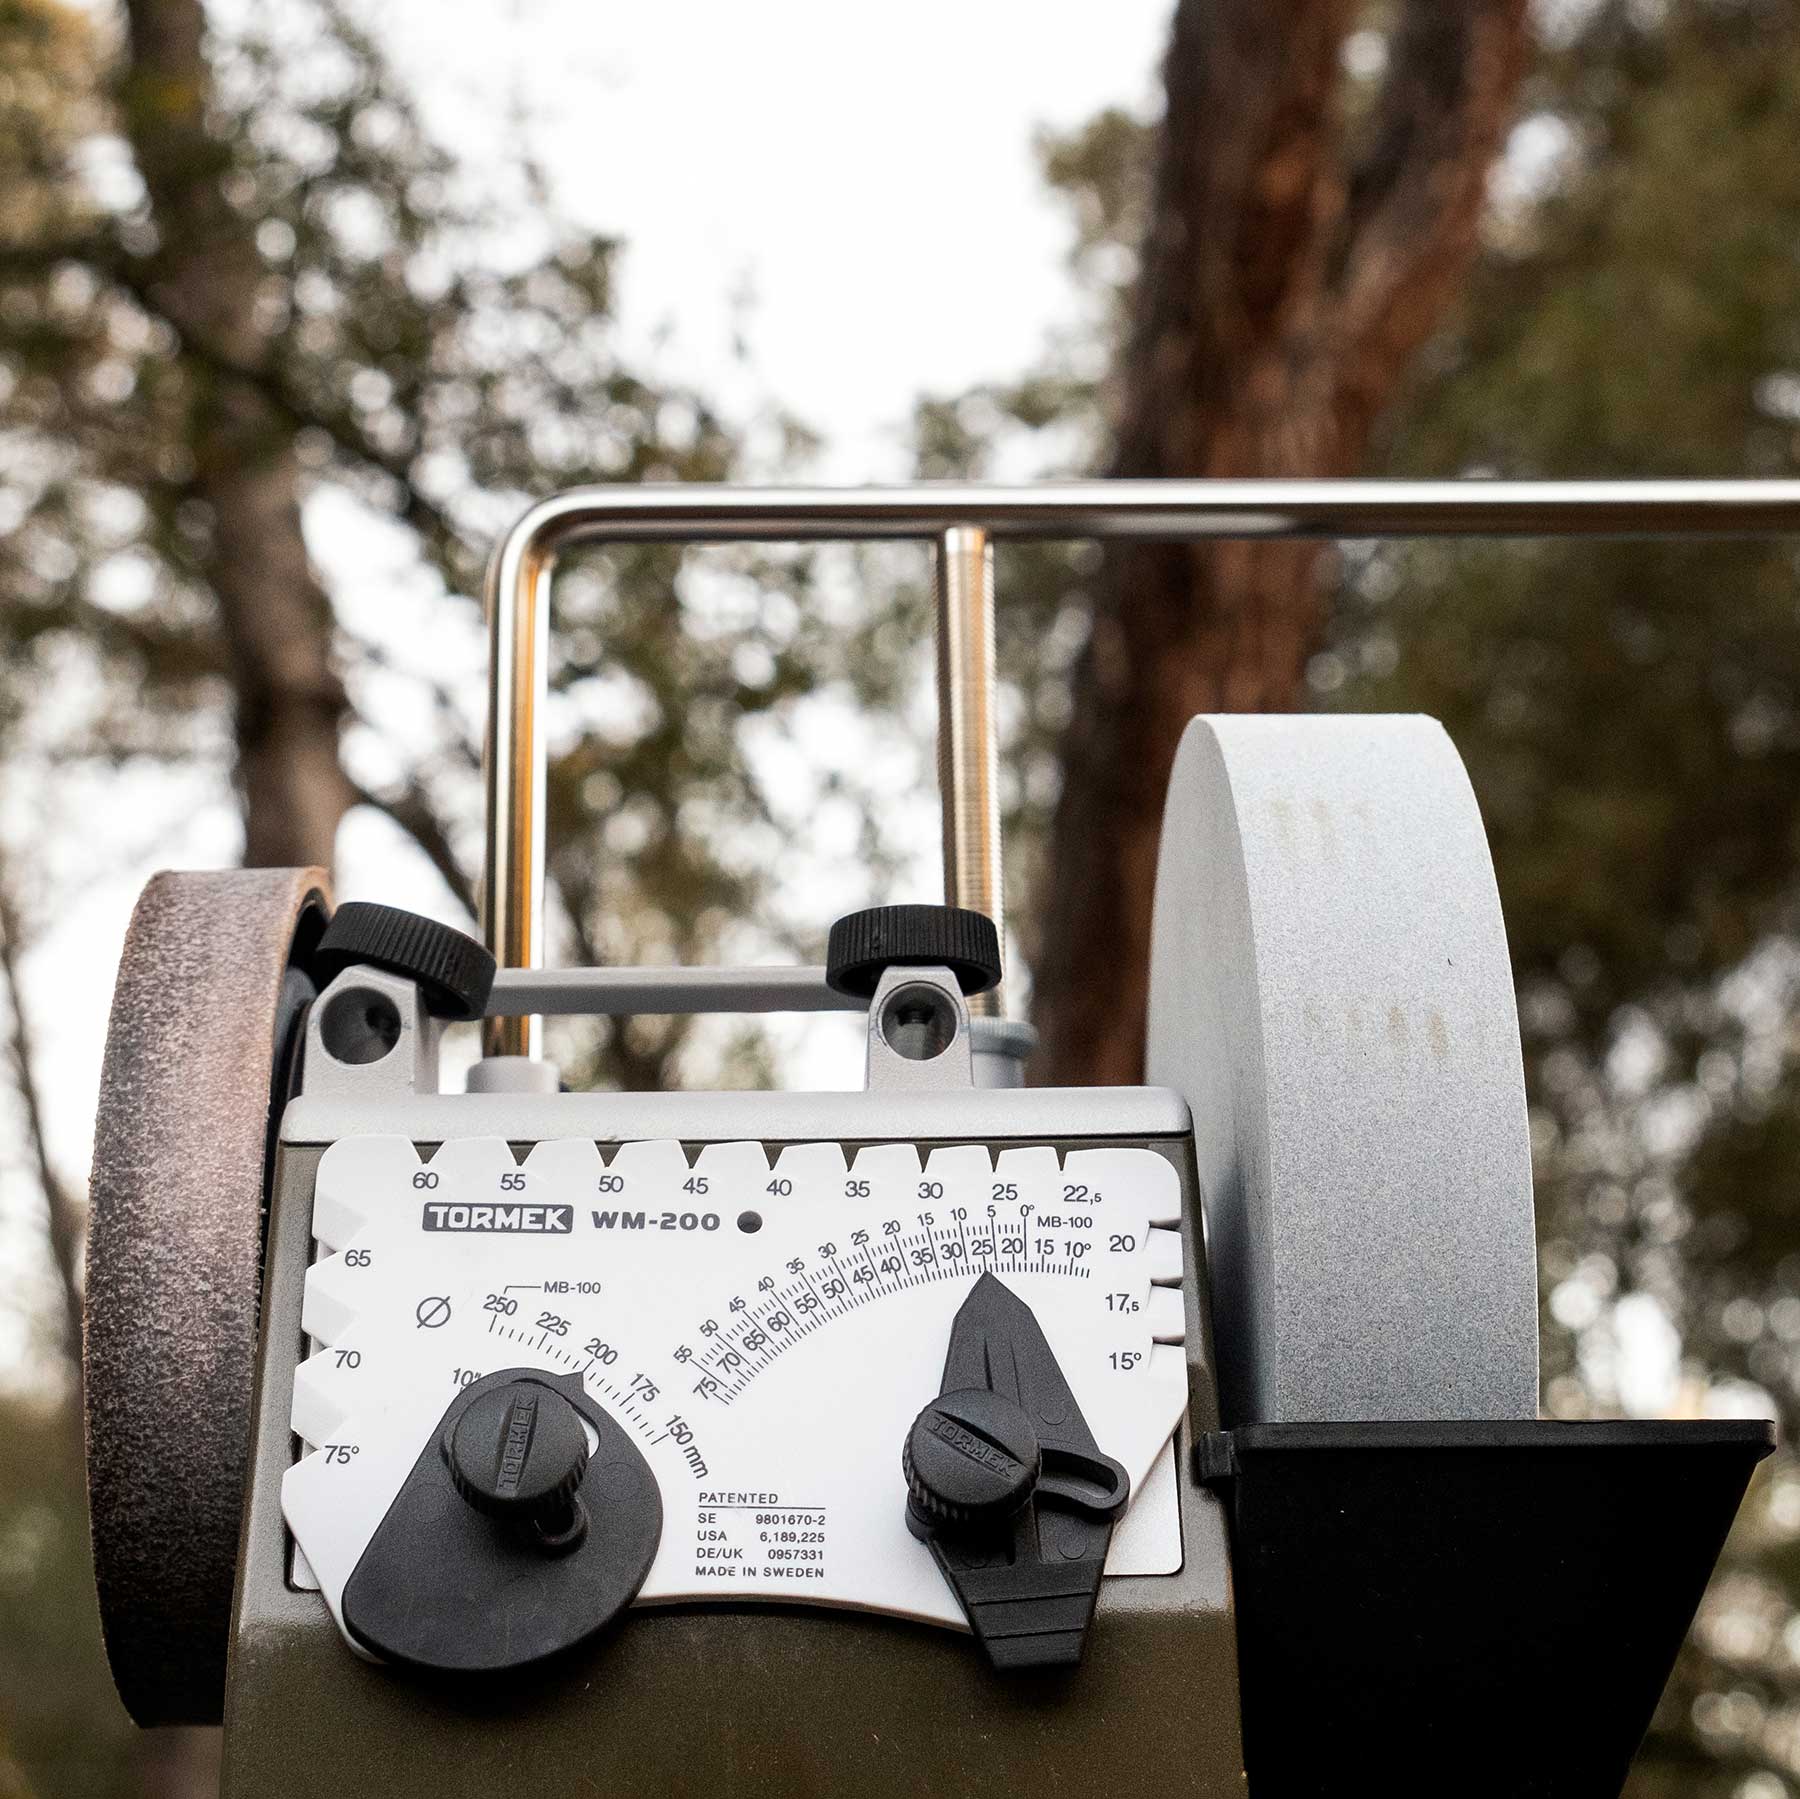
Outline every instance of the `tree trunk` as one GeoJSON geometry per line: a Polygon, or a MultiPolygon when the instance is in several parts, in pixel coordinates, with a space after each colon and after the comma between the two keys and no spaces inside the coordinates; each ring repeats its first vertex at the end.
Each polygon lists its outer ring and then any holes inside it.
{"type": "Polygon", "coordinates": [[[206,352],[189,359],[194,494],[207,508],[209,531],[203,568],[217,602],[234,693],[238,783],[245,821],[244,861],[250,865],[331,865],[336,828],[355,796],[339,760],[339,736],[347,701],[331,659],[331,608],[310,567],[300,527],[299,472],[291,428],[249,374],[267,361],[270,333],[261,299],[266,277],[250,221],[226,200],[229,149],[207,133],[211,80],[200,0],[130,0],[123,112],[160,243],[150,293],[184,338],[206,352]]]}
{"type": "MultiPolygon", "coordinates": [[[[1143,478],[1330,476],[1356,472],[1410,358],[1447,311],[1473,257],[1487,173],[1501,140],[1526,50],[1526,0],[1406,0],[1389,41],[1388,71],[1373,112],[1353,131],[1342,118],[1344,42],[1360,11],[1352,0],[1179,0],[1165,72],[1167,101],[1129,339],[1122,358],[1113,475],[1143,478]]],[[[1301,701],[1306,661],[1322,624],[1326,547],[1293,541],[1118,546],[1106,558],[1089,642],[1077,667],[1044,895],[1045,944],[1035,975],[1034,1018],[1042,1035],[1036,1077],[1055,1084],[1134,1082],[1142,1078],[1151,910],[1163,795],[1180,733],[1195,712],[1290,710],[1301,701]]]]}

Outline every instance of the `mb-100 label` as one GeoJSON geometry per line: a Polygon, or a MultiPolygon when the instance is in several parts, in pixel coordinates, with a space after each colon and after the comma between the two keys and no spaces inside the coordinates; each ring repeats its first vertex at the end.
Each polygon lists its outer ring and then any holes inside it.
{"type": "Polygon", "coordinates": [[[978,1278],[990,1273],[1032,1309],[1102,1450],[1128,1470],[1134,1503],[1116,1530],[1111,1572],[1172,1573],[1181,1563],[1170,1436],[1186,1400],[1179,1179],[1168,1160],[1148,1150],[954,1147],[795,1145],[771,1153],[758,1144],[540,1142],[521,1161],[504,1140],[449,1141],[425,1157],[403,1138],[362,1138],[335,1143],[320,1160],[313,1218],[320,1257],[308,1274],[303,1322],[315,1349],[297,1370],[292,1423],[304,1450],[284,1482],[284,1509],[304,1560],[335,1612],[356,1562],[456,1391],[499,1369],[524,1366],[570,1375],[633,1436],[656,1477],[665,1515],[660,1548],[637,1602],[746,1598],[852,1605],[957,1626],[962,1614],[926,1548],[907,1531],[899,1449],[910,1422],[937,1391],[952,1320],[978,1278]]]}

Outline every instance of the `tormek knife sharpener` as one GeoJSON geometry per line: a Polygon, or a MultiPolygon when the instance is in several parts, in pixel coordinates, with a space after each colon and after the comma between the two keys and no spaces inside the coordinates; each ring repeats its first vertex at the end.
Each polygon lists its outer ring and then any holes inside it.
{"type": "Polygon", "coordinates": [[[1056,1090],[1021,1084],[1030,1028],[1003,1016],[989,557],[1008,538],[1794,529],[1794,483],[1681,487],[1216,482],[839,491],[591,487],[543,501],[505,539],[492,565],[485,946],[430,919],[332,896],[320,869],[158,874],[135,909],[117,982],[99,1104],[87,1301],[88,1470],[102,1621],[118,1691],[141,1724],[224,1720],[224,1788],[233,1797],[526,1793],[823,1795],[1617,1792],[1771,1426],[1760,1422],[1540,1422],[1533,1211],[1520,1045],[1502,920],[1478,807],[1445,732],[1423,717],[1196,717],[1175,758],[1157,870],[1146,1086],[1056,1090]],[[838,921],[822,968],[543,968],[547,593],[558,551],[579,540],[923,539],[936,545],[947,903],[885,906],[838,921]],[[867,1017],[863,1091],[567,1093],[539,1047],[543,1015],[826,1010],[867,1017]],[[440,1032],[480,1018],[486,1051],[460,1094],[439,1090],[440,1032]]]}

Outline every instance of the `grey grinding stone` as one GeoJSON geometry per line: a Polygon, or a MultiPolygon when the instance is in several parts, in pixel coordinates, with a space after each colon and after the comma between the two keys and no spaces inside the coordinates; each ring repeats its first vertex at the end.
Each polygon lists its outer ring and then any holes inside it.
{"type": "Polygon", "coordinates": [[[1226,1423],[1532,1418],[1537,1410],[1537,1315],[1532,1183],[1519,1035],[1505,934],[1484,830],[1465,771],[1443,728],[1425,717],[1197,717],[1178,748],[1165,815],[1155,896],[1148,1046],[1149,1079],[1179,1090],[1191,1104],[1213,1286],[1222,1406],[1226,1423]]]}

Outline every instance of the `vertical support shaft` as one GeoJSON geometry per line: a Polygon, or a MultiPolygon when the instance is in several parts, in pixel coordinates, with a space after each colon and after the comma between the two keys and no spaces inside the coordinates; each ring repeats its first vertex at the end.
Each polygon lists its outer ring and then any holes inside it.
{"type": "MultiPolygon", "coordinates": [[[[534,547],[508,540],[490,568],[487,600],[490,656],[489,709],[485,771],[487,795],[486,883],[480,898],[484,940],[502,969],[532,969],[542,965],[546,834],[546,746],[543,702],[548,664],[550,559],[534,547]]],[[[540,1056],[542,1019],[531,1016],[488,1018],[482,1028],[484,1056],[540,1056]]]]}
{"type": "MultiPolygon", "coordinates": [[[[1004,945],[1004,912],[995,690],[992,546],[986,529],[957,525],[940,533],[935,549],[939,780],[942,808],[945,900],[949,904],[982,912],[993,921],[1004,945]]],[[[994,1016],[1000,1011],[998,989],[969,999],[971,1013],[994,1016]]]]}

